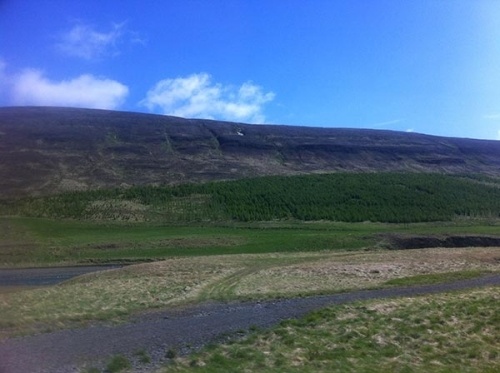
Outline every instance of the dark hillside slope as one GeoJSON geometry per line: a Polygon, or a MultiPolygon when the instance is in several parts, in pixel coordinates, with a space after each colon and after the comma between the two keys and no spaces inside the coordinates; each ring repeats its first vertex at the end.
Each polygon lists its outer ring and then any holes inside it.
{"type": "Polygon", "coordinates": [[[134,185],[163,184],[229,179],[267,175],[284,175],[346,171],[366,172],[381,171],[468,173],[480,173],[500,177],[500,141],[492,141],[449,138],[390,131],[262,125],[252,125],[206,120],[193,120],[157,115],[99,110],[49,107],[0,107],[0,198],[51,194],[63,191],[134,185]]]}

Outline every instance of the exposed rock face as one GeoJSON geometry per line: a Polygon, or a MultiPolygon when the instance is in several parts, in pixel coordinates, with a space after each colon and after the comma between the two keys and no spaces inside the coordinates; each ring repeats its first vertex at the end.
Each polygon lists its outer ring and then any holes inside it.
{"type": "Polygon", "coordinates": [[[363,172],[386,171],[417,172],[477,173],[500,176],[500,141],[495,141],[449,138],[391,131],[263,125],[253,125],[205,120],[193,120],[158,115],[85,109],[44,107],[12,107],[0,109],[0,198],[48,194],[68,190],[147,184],[165,184],[233,179],[254,176],[348,171],[363,172]]]}

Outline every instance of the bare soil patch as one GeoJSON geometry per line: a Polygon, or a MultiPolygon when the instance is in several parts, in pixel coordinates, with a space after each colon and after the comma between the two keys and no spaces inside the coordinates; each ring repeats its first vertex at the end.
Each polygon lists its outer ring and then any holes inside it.
{"type": "Polygon", "coordinates": [[[411,235],[385,234],[380,236],[388,249],[399,250],[429,248],[442,247],[446,248],[479,247],[500,247],[500,236],[480,235],[411,235]]]}
{"type": "Polygon", "coordinates": [[[183,248],[187,249],[192,248],[226,247],[244,244],[245,240],[243,237],[208,237],[175,237],[166,239],[154,240],[143,242],[136,242],[132,243],[128,242],[106,242],[89,244],[85,246],[72,247],[73,250],[115,250],[127,248],[143,249],[154,248],[176,248],[174,249],[183,248]]]}

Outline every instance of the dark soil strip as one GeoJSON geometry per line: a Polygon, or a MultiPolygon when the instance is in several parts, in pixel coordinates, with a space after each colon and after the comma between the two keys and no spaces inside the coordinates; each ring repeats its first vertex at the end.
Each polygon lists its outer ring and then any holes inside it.
{"type": "Polygon", "coordinates": [[[428,235],[424,236],[414,235],[388,234],[381,234],[382,241],[386,243],[387,248],[397,250],[443,247],[447,248],[470,247],[500,247],[500,236],[476,235],[428,235]]]}
{"type": "Polygon", "coordinates": [[[221,341],[222,335],[237,336],[239,332],[246,330],[253,326],[267,328],[285,319],[299,317],[313,310],[330,305],[364,300],[422,295],[492,285],[500,285],[500,274],[443,284],[364,291],[358,291],[334,295],[273,301],[229,304],[206,304],[180,310],[174,310],[151,313],[136,317],[131,323],[115,326],[96,325],[91,327],[73,330],[66,330],[34,336],[11,339],[0,343],[0,373],[78,372],[77,367],[86,365],[102,368],[105,361],[115,354],[124,354],[132,359],[137,350],[145,350],[151,357],[151,364],[134,364],[136,372],[146,372],[166,360],[166,351],[175,350],[182,354],[191,352],[210,342],[221,341]]]}

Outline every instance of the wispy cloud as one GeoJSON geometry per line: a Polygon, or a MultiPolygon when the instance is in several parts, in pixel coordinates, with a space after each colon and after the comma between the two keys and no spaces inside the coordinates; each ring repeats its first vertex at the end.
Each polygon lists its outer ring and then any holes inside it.
{"type": "Polygon", "coordinates": [[[56,45],[59,50],[70,56],[81,58],[88,60],[92,60],[119,54],[119,50],[118,46],[123,40],[125,36],[125,23],[113,24],[110,30],[105,31],[99,30],[90,25],[82,23],[78,23],[69,30],[61,35],[56,45]]]}
{"type": "Polygon", "coordinates": [[[500,113],[493,113],[495,114],[491,114],[483,115],[483,119],[490,120],[496,120],[494,121],[500,120],[500,113]]]}
{"type": "Polygon", "coordinates": [[[114,80],[103,78],[98,78],[89,74],[85,74],[69,80],[57,81],[52,81],[46,78],[41,71],[33,69],[28,69],[11,79],[9,86],[11,99],[12,103],[17,105],[69,106],[108,109],[116,109],[121,105],[128,93],[128,87],[114,80]]]}
{"type": "MultiPolygon", "coordinates": [[[[482,116],[483,119],[488,121],[491,122],[500,122],[500,113],[489,113],[491,114],[486,114],[482,116]]],[[[500,130],[498,130],[497,133],[496,140],[500,140],[500,130]]],[[[494,126],[497,124],[489,123],[488,126],[494,126]]]]}
{"type": "Polygon", "coordinates": [[[0,57],[0,102],[8,102],[8,96],[10,85],[9,79],[6,70],[7,72],[7,64],[4,59],[0,57]]]}
{"type": "Polygon", "coordinates": [[[2,79],[4,77],[5,71],[7,65],[3,58],[0,57],[0,79],[2,79]]]}
{"type": "Polygon", "coordinates": [[[381,128],[389,126],[403,122],[403,119],[395,119],[393,120],[392,120],[381,122],[374,123],[368,126],[370,127],[381,128]]]}
{"type": "Polygon", "coordinates": [[[238,87],[213,82],[211,77],[207,72],[173,79],[165,79],[158,82],[153,88],[149,90],[146,98],[139,103],[152,111],[158,111],[163,114],[193,118],[216,119],[254,123],[265,123],[265,118],[263,111],[264,105],[273,100],[276,95],[272,92],[264,92],[260,86],[247,82],[238,87]]]}

